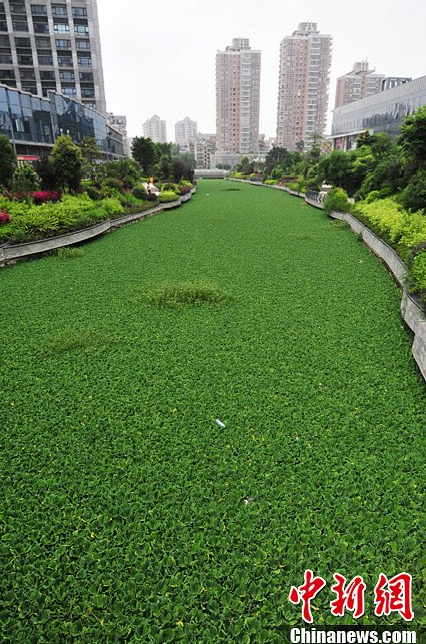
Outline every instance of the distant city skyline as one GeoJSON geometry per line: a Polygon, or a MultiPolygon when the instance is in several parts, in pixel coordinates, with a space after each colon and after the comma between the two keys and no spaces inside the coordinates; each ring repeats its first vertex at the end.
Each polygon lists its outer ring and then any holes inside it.
{"type": "Polygon", "coordinates": [[[127,117],[129,136],[142,135],[142,123],[149,115],[158,114],[169,123],[169,139],[174,139],[170,127],[186,114],[197,121],[200,132],[215,132],[215,54],[236,36],[246,36],[262,54],[262,70],[260,108],[260,132],[268,138],[276,136],[277,97],[280,42],[303,20],[317,22],[322,32],[333,36],[333,49],[327,131],[331,130],[331,112],[334,105],[337,78],[347,73],[353,67],[353,61],[367,59],[373,62],[376,69],[397,76],[417,78],[426,74],[426,41],[422,32],[426,17],[426,5],[415,0],[407,0],[402,4],[394,0],[370,2],[359,0],[356,11],[349,16],[336,0],[324,0],[320,7],[314,0],[308,0],[302,5],[293,0],[286,3],[270,0],[264,8],[253,0],[230,3],[224,0],[217,0],[213,11],[195,0],[163,0],[160,19],[147,20],[144,7],[126,0],[121,1],[120,10],[127,20],[117,21],[116,3],[111,0],[102,0],[98,5],[107,110],[127,117]]]}

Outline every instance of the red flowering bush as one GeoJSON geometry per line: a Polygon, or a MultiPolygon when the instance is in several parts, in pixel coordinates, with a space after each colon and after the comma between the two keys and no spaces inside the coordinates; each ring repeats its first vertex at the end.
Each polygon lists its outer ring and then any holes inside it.
{"type": "Polygon", "coordinates": [[[30,194],[31,198],[36,205],[40,205],[44,203],[49,202],[55,203],[60,199],[60,195],[58,192],[51,190],[46,190],[44,191],[38,191],[30,194]]]}
{"type": "Polygon", "coordinates": [[[8,223],[10,220],[10,215],[7,213],[5,208],[4,207],[1,211],[0,209],[0,225],[8,223]]]}
{"type": "Polygon", "coordinates": [[[189,186],[183,185],[179,185],[179,194],[181,195],[185,195],[190,193],[191,189],[189,186]]]}

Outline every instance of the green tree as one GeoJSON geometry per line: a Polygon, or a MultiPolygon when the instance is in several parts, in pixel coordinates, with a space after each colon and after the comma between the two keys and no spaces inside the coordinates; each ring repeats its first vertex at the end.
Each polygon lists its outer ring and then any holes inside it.
{"type": "Polygon", "coordinates": [[[321,180],[333,185],[333,186],[342,188],[349,192],[347,189],[351,172],[351,158],[349,153],[338,150],[335,150],[328,155],[322,158],[318,165],[318,174],[321,180]]]}
{"type": "Polygon", "coordinates": [[[390,153],[392,148],[392,141],[387,133],[383,132],[379,132],[374,134],[367,132],[359,136],[356,141],[358,150],[363,147],[369,147],[374,158],[377,162],[390,153]]]}
{"type": "Polygon", "coordinates": [[[426,105],[417,110],[414,114],[407,117],[402,125],[399,140],[399,144],[405,152],[409,160],[414,162],[416,169],[423,169],[426,158],[426,105]]]}
{"type": "Polygon", "coordinates": [[[98,146],[97,142],[95,138],[91,136],[86,136],[82,141],[79,146],[81,151],[84,162],[83,169],[85,173],[89,176],[92,182],[94,181],[95,171],[95,161],[101,158],[101,152],[98,146]]]}
{"type": "Polygon", "coordinates": [[[77,191],[80,187],[83,174],[83,157],[80,149],[72,140],[68,135],[62,135],[57,138],[52,150],[51,157],[52,165],[57,178],[58,183],[64,190],[77,191]]]}
{"type": "Polygon", "coordinates": [[[37,173],[28,163],[24,163],[16,168],[13,179],[12,185],[12,189],[14,193],[28,193],[33,192],[37,190],[39,186],[39,179],[37,173]]]}
{"type": "Polygon", "coordinates": [[[179,146],[175,144],[171,143],[158,142],[154,144],[156,149],[158,159],[164,156],[170,159],[174,156],[179,156],[179,146]]]}
{"type": "Polygon", "coordinates": [[[157,149],[155,143],[150,138],[140,137],[134,137],[132,145],[132,156],[139,164],[144,174],[147,175],[151,174],[158,157],[157,154],[157,149]]]}
{"type": "Polygon", "coordinates": [[[55,171],[52,164],[51,157],[45,154],[43,154],[38,160],[34,162],[33,167],[39,177],[41,185],[41,190],[54,190],[57,186],[57,179],[55,171]]]}
{"type": "Polygon", "coordinates": [[[163,154],[160,159],[156,167],[156,173],[160,179],[167,179],[170,177],[171,169],[170,171],[172,160],[167,154],[163,154]]]}
{"type": "Polygon", "coordinates": [[[405,167],[402,149],[395,144],[391,142],[388,153],[382,157],[378,159],[368,173],[362,184],[361,190],[363,198],[367,196],[369,192],[379,190],[388,189],[389,194],[394,194],[402,187],[404,180],[405,167]]]}
{"type": "Polygon", "coordinates": [[[183,160],[179,158],[173,160],[170,167],[170,171],[171,175],[176,183],[179,183],[182,179],[192,182],[194,177],[194,172],[193,168],[183,160]]]}
{"type": "Polygon", "coordinates": [[[269,150],[266,156],[265,163],[266,168],[268,171],[278,165],[282,165],[286,160],[288,158],[289,152],[287,149],[279,146],[276,146],[269,150]]]}
{"type": "Polygon", "coordinates": [[[413,175],[401,195],[401,201],[405,209],[413,211],[419,211],[426,212],[426,170],[422,170],[413,175]]]}
{"type": "Polygon", "coordinates": [[[16,155],[13,147],[8,138],[5,134],[0,133],[0,186],[7,189],[10,187],[14,174],[16,163],[16,155]]]}
{"type": "Polygon", "coordinates": [[[102,164],[101,169],[104,178],[111,178],[119,180],[123,189],[126,190],[133,188],[139,182],[141,175],[140,166],[136,161],[127,157],[124,157],[115,161],[110,161],[102,164]]]}

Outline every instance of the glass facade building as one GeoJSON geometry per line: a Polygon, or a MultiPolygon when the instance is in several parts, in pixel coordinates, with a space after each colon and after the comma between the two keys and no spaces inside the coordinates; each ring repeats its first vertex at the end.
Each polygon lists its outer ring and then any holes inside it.
{"type": "Polygon", "coordinates": [[[101,151],[111,159],[122,156],[124,152],[122,135],[116,130],[107,124],[107,117],[90,107],[68,97],[49,91],[47,98],[43,98],[29,94],[0,84],[0,130],[12,141],[19,156],[38,156],[52,147],[56,138],[62,134],[68,134],[75,143],[80,143],[87,135],[95,138],[101,151]]]}
{"type": "Polygon", "coordinates": [[[333,148],[347,150],[354,147],[357,136],[365,131],[376,132],[386,132],[392,137],[398,134],[401,126],[405,118],[421,106],[426,105],[426,75],[419,78],[341,107],[335,108],[333,115],[332,132],[333,148]]]}

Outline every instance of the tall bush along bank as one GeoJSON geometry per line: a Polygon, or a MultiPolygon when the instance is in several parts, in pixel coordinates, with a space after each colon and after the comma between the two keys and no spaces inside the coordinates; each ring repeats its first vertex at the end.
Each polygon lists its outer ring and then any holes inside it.
{"type": "Polygon", "coordinates": [[[354,205],[349,202],[345,190],[338,188],[333,188],[328,194],[324,202],[324,209],[327,215],[333,211],[353,213],[357,218],[396,250],[407,265],[409,270],[408,279],[408,285],[411,291],[419,293],[426,300],[426,217],[422,211],[416,212],[409,212],[394,198],[390,197],[371,201],[367,199],[354,205]]]}
{"type": "Polygon", "coordinates": [[[355,216],[393,247],[394,247],[408,266],[409,270],[408,278],[410,290],[426,297],[426,263],[425,259],[426,253],[426,216],[421,212],[409,212],[392,197],[367,203],[367,201],[358,202],[353,211],[355,216]]]}
{"type": "Polygon", "coordinates": [[[332,188],[327,195],[324,201],[324,209],[326,214],[330,215],[332,211],[345,212],[351,212],[351,205],[348,200],[348,196],[345,190],[341,188],[332,188]]]}
{"type": "Polygon", "coordinates": [[[100,222],[110,217],[118,216],[124,213],[124,209],[119,200],[115,198],[108,198],[94,202],[86,193],[78,196],[66,195],[57,203],[48,202],[41,205],[36,205],[28,200],[19,202],[8,199],[0,195],[0,211],[4,209],[8,212],[10,218],[8,222],[0,227],[0,243],[17,243],[36,240],[81,229],[100,222]]]}

